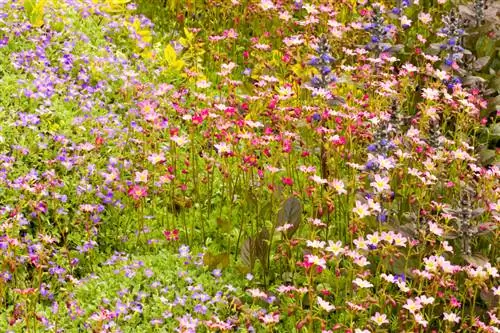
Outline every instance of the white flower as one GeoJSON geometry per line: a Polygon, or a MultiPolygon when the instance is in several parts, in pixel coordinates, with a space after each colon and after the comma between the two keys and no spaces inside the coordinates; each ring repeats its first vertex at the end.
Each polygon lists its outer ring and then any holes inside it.
{"type": "Polygon", "coordinates": [[[374,177],[374,181],[369,184],[373,187],[374,187],[377,192],[382,192],[385,190],[390,190],[390,187],[388,183],[389,182],[389,178],[387,177],[383,177],[377,174],[374,177]]]}
{"type": "Polygon", "coordinates": [[[459,323],[460,319],[461,318],[454,313],[443,313],[444,319],[445,320],[451,322],[459,323]]]}
{"type": "Polygon", "coordinates": [[[356,201],[356,205],[353,209],[352,211],[356,214],[357,214],[359,218],[363,218],[370,215],[369,208],[369,206],[360,202],[361,201],[356,201]]]}
{"type": "Polygon", "coordinates": [[[429,231],[438,236],[442,236],[444,232],[442,228],[439,227],[437,223],[431,222],[429,222],[429,231]]]}
{"type": "Polygon", "coordinates": [[[411,20],[407,17],[404,15],[400,17],[400,21],[402,26],[409,26],[407,27],[411,26],[412,20],[411,20]]]}
{"type": "Polygon", "coordinates": [[[376,245],[381,241],[380,236],[378,232],[375,232],[375,233],[367,235],[366,237],[367,241],[370,245],[376,245]]]}
{"type": "Polygon", "coordinates": [[[403,307],[403,308],[407,309],[410,313],[414,314],[423,307],[420,301],[418,300],[408,299],[406,303],[403,307]]]}
{"type": "Polygon", "coordinates": [[[322,178],[317,175],[313,175],[315,176],[310,176],[309,179],[318,184],[327,184],[328,182],[327,180],[322,178]]]}
{"type": "Polygon", "coordinates": [[[335,242],[335,243],[331,240],[328,241],[329,245],[328,245],[325,250],[332,253],[334,256],[338,256],[340,254],[344,253],[345,250],[344,249],[342,246],[342,242],[340,241],[335,242]]]}
{"type": "Polygon", "coordinates": [[[214,144],[215,149],[216,148],[219,155],[223,155],[225,153],[230,153],[231,151],[231,145],[226,143],[227,142],[220,142],[222,143],[214,144]]]}
{"type": "Polygon", "coordinates": [[[432,100],[436,100],[438,99],[440,95],[440,91],[435,89],[429,88],[425,88],[421,90],[423,91],[422,96],[423,97],[426,99],[432,100]]]}
{"type": "Polygon", "coordinates": [[[306,243],[307,246],[312,248],[316,248],[323,249],[325,247],[326,243],[323,241],[314,240],[314,241],[307,240],[306,243]]]}
{"type": "Polygon", "coordinates": [[[323,309],[328,312],[332,312],[330,311],[335,310],[335,306],[330,304],[329,302],[325,301],[319,296],[317,296],[317,302],[319,306],[323,309]]]}
{"type": "Polygon", "coordinates": [[[358,278],[357,278],[351,282],[353,282],[355,284],[359,287],[362,288],[369,288],[373,287],[373,284],[368,281],[358,278]]]}
{"type": "Polygon", "coordinates": [[[428,321],[424,319],[422,315],[417,313],[418,314],[414,314],[414,317],[416,322],[424,327],[427,327],[428,323],[428,321]]]}
{"type": "Polygon", "coordinates": [[[138,183],[147,183],[148,179],[148,170],[145,170],[141,172],[136,172],[135,175],[135,182],[138,183]]]}
{"type": "Polygon", "coordinates": [[[333,187],[336,190],[337,194],[345,194],[348,192],[345,190],[345,186],[344,184],[341,180],[333,179],[329,184],[329,186],[333,187]]]}
{"type": "Polygon", "coordinates": [[[423,24],[427,24],[431,22],[432,21],[432,17],[429,13],[421,12],[420,12],[418,16],[418,18],[423,24]]]}
{"type": "Polygon", "coordinates": [[[401,291],[404,293],[406,293],[410,291],[410,289],[406,284],[405,282],[401,281],[397,281],[396,284],[400,290],[401,291]]]}
{"type": "Polygon", "coordinates": [[[443,241],[442,244],[443,248],[445,251],[453,253],[453,247],[449,245],[448,241],[443,241]]]}
{"type": "Polygon", "coordinates": [[[257,288],[253,289],[248,289],[247,292],[254,298],[267,298],[267,294],[259,289],[257,288]]]}
{"type": "Polygon", "coordinates": [[[433,297],[427,297],[426,295],[422,295],[418,297],[417,296],[417,300],[421,303],[425,305],[433,304],[435,300],[435,298],[433,297]]]}
{"type": "Polygon", "coordinates": [[[182,147],[186,145],[186,144],[190,142],[190,140],[186,137],[188,136],[179,136],[175,135],[171,137],[171,140],[175,142],[178,146],[182,147]]]}
{"type": "Polygon", "coordinates": [[[315,255],[307,255],[305,256],[307,263],[322,267],[324,269],[326,269],[326,260],[315,255]]]}
{"type": "Polygon", "coordinates": [[[356,328],[355,331],[355,333],[371,333],[369,330],[365,329],[361,330],[363,329],[360,329],[356,328]]]}
{"type": "Polygon", "coordinates": [[[275,8],[275,7],[274,3],[270,0],[261,0],[260,7],[265,11],[270,10],[275,8]]]}

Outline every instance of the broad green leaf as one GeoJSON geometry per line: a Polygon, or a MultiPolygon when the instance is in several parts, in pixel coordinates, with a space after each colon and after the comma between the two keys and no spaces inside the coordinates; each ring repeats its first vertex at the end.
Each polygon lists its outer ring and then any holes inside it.
{"type": "Polygon", "coordinates": [[[164,57],[167,63],[170,63],[168,64],[175,62],[177,59],[177,55],[172,45],[169,44],[165,47],[164,52],[164,57]]]}
{"type": "Polygon", "coordinates": [[[244,265],[248,267],[251,271],[253,268],[255,260],[255,248],[254,243],[255,243],[251,237],[248,237],[243,243],[241,249],[241,258],[244,265]]]}
{"type": "Polygon", "coordinates": [[[488,259],[482,255],[475,253],[477,254],[467,255],[462,255],[463,259],[468,263],[477,267],[486,265],[488,263],[488,259]]]}
{"type": "Polygon", "coordinates": [[[289,239],[298,229],[301,221],[302,215],[302,206],[300,200],[292,196],[287,199],[278,213],[277,222],[278,226],[282,226],[286,224],[290,224],[293,226],[285,231],[285,236],[289,239]]]}

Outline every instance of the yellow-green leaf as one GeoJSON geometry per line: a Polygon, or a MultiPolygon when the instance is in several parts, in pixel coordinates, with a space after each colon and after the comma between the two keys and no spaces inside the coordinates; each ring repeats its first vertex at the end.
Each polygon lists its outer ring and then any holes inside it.
{"type": "Polygon", "coordinates": [[[177,55],[174,48],[173,49],[172,45],[168,44],[165,48],[164,53],[164,57],[167,63],[170,64],[176,61],[177,59],[177,55]]]}

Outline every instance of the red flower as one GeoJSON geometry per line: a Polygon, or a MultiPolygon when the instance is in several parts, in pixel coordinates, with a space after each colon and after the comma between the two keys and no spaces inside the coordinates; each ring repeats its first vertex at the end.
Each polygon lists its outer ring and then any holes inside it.
{"type": "Polygon", "coordinates": [[[166,229],[163,233],[167,241],[177,241],[179,238],[179,230],[177,229],[175,229],[171,231],[167,230],[166,229]]]}

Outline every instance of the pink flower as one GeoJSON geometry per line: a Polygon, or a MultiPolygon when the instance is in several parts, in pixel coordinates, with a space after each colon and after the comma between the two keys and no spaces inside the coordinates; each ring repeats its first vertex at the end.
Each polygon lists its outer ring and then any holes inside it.
{"type": "Polygon", "coordinates": [[[453,295],[450,300],[450,305],[455,308],[459,308],[461,305],[461,304],[453,295]]]}
{"type": "Polygon", "coordinates": [[[138,200],[148,195],[147,191],[147,187],[144,186],[134,185],[130,187],[128,191],[128,195],[134,199],[134,200],[138,200]]]}

